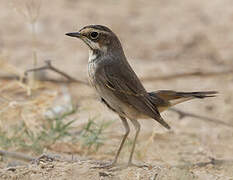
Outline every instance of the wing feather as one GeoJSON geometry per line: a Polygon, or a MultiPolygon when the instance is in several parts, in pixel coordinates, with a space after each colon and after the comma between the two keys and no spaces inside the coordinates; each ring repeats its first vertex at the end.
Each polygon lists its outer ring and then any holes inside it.
{"type": "Polygon", "coordinates": [[[154,119],[168,129],[170,129],[169,125],[162,119],[158,110],[151,99],[150,95],[147,92],[141,83],[137,76],[131,68],[129,64],[125,60],[126,66],[122,69],[120,63],[111,64],[102,66],[98,74],[99,74],[98,80],[105,86],[110,89],[115,96],[125,103],[130,105],[132,106],[138,111],[154,119]]]}

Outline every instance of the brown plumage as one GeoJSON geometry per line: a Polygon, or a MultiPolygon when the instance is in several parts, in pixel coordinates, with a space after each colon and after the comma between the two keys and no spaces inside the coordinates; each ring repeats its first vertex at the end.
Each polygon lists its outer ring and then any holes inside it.
{"type": "Polygon", "coordinates": [[[153,102],[158,109],[160,113],[169,108],[177,104],[179,104],[186,101],[198,98],[201,99],[209,97],[215,97],[218,92],[216,91],[212,91],[194,92],[179,92],[168,90],[159,90],[161,91],[157,91],[148,93],[152,99],[153,102]]]}
{"type": "Polygon", "coordinates": [[[159,91],[148,93],[129,64],[126,58],[120,42],[116,35],[107,27],[99,25],[90,25],[83,28],[79,32],[67,33],[66,35],[79,38],[87,44],[89,48],[88,73],[90,82],[100,96],[103,103],[107,105],[108,108],[118,114],[125,128],[125,135],[124,135],[114,160],[109,166],[113,166],[116,162],[130,130],[127,120],[131,121],[135,128],[136,132],[128,163],[129,166],[132,165],[132,159],[137,139],[140,129],[140,124],[137,119],[144,118],[152,118],[168,129],[170,129],[170,127],[161,116],[159,113],[174,105],[194,98],[214,97],[216,93],[215,91],[199,92],[186,92],[164,91],[159,91]]]}

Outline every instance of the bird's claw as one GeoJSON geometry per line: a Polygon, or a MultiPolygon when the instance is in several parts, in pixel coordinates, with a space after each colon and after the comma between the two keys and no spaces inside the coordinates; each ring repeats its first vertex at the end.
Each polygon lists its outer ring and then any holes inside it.
{"type": "Polygon", "coordinates": [[[114,160],[113,162],[107,163],[102,163],[98,166],[95,166],[91,168],[93,169],[109,169],[115,166],[116,164],[116,163],[114,160]]]}
{"type": "Polygon", "coordinates": [[[146,168],[150,167],[150,165],[142,164],[137,164],[130,162],[127,164],[127,167],[135,167],[142,168],[146,168]]]}

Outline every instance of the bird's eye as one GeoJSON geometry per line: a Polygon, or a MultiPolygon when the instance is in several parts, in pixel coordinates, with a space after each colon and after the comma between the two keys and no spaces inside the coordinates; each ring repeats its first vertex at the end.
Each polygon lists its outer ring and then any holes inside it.
{"type": "Polygon", "coordinates": [[[99,33],[94,31],[93,33],[92,31],[90,35],[91,39],[97,39],[99,35],[99,33]]]}

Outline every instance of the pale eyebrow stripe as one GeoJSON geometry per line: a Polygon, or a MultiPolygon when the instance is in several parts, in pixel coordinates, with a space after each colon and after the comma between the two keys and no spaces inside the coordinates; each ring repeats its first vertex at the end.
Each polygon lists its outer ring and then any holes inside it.
{"type": "Polygon", "coordinates": [[[87,34],[92,31],[97,31],[95,32],[106,34],[110,34],[110,32],[104,30],[100,30],[95,28],[87,28],[80,31],[83,32],[85,34],[87,34]]]}

